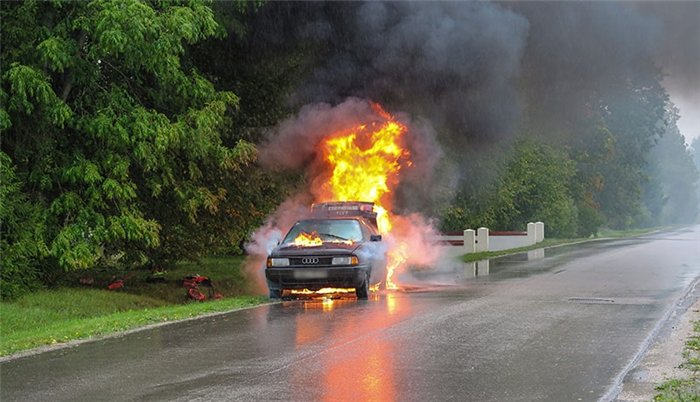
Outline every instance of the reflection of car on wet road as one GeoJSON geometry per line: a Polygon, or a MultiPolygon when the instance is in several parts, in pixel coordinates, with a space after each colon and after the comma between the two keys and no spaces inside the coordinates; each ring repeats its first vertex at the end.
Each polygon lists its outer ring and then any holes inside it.
{"type": "Polygon", "coordinates": [[[323,288],[354,288],[358,298],[363,299],[368,297],[370,284],[380,282],[385,272],[384,249],[381,244],[381,236],[378,231],[376,217],[372,203],[364,202],[333,202],[316,204],[312,208],[312,218],[298,221],[291,228],[280,244],[268,256],[265,273],[271,298],[280,298],[284,290],[301,290],[306,289],[313,291],[323,288]]]}

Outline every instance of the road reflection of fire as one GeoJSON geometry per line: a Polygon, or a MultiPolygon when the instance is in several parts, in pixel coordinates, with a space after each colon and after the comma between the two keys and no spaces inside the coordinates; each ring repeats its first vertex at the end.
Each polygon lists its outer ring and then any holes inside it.
{"type": "Polygon", "coordinates": [[[337,297],[354,295],[355,289],[353,288],[332,288],[328,287],[326,288],[322,288],[318,290],[301,289],[295,289],[290,291],[291,295],[299,297],[300,296],[321,297],[325,299],[329,299],[333,297],[337,297]]]}
{"type": "Polygon", "coordinates": [[[357,308],[356,302],[351,299],[319,299],[303,302],[305,313],[296,316],[297,323],[296,344],[298,348],[308,348],[311,344],[326,348],[318,354],[314,353],[318,365],[317,370],[309,370],[309,366],[299,365],[290,374],[291,388],[296,391],[291,400],[302,400],[309,399],[332,402],[345,399],[351,394],[353,400],[364,401],[376,400],[390,402],[396,400],[397,388],[393,358],[399,349],[392,338],[366,336],[386,327],[387,320],[401,320],[401,303],[408,300],[398,294],[389,293],[381,295],[376,294],[370,297],[370,303],[381,302],[381,298],[386,298],[386,311],[379,310],[367,311],[359,308],[353,319],[332,320],[336,311],[345,307],[357,308]],[[319,394],[308,395],[308,389],[318,390],[319,394]],[[329,317],[319,321],[318,313],[329,317]]]}

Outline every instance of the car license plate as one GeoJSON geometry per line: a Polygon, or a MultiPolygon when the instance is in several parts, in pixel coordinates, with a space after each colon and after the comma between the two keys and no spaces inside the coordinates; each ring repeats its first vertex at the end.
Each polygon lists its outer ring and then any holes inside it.
{"type": "Polygon", "coordinates": [[[321,269],[307,270],[294,270],[294,279],[320,279],[327,278],[328,274],[326,270],[321,269]]]}

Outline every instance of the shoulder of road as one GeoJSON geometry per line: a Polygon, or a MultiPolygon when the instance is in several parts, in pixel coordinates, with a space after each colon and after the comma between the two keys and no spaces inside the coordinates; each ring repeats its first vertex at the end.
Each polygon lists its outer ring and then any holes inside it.
{"type": "Polygon", "coordinates": [[[614,402],[627,402],[665,400],[654,398],[660,393],[658,386],[672,380],[684,380],[698,374],[683,365],[685,361],[684,352],[687,343],[692,337],[698,335],[694,330],[694,323],[700,320],[700,300],[698,296],[699,291],[696,289],[685,298],[690,299],[689,306],[679,303],[671,313],[648,348],[640,354],[641,358],[638,362],[626,375],[621,386],[621,391],[614,402]]]}

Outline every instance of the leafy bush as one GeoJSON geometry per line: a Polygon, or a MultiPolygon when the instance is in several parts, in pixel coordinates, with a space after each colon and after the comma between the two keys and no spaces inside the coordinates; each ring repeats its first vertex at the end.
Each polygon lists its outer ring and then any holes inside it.
{"type": "Polygon", "coordinates": [[[541,221],[545,223],[548,236],[562,238],[575,238],[579,232],[579,211],[570,188],[570,182],[576,174],[576,166],[566,153],[549,146],[529,140],[520,139],[514,143],[513,151],[504,168],[500,179],[479,189],[477,194],[468,194],[464,191],[450,201],[450,205],[441,209],[441,230],[461,230],[467,228],[488,227],[493,230],[524,230],[529,222],[541,221]]]}
{"type": "Polygon", "coordinates": [[[43,225],[40,206],[29,202],[27,197],[22,191],[22,183],[17,177],[11,159],[4,152],[0,152],[0,175],[2,182],[0,189],[0,220],[1,224],[0,253],[2,257],[2,266],[0,278],[0,298],[4,300],[16,298],[41,287],[40,277],[41,273],[37,262],[48,254],[48,250],[41,236],[43,225]]]}

